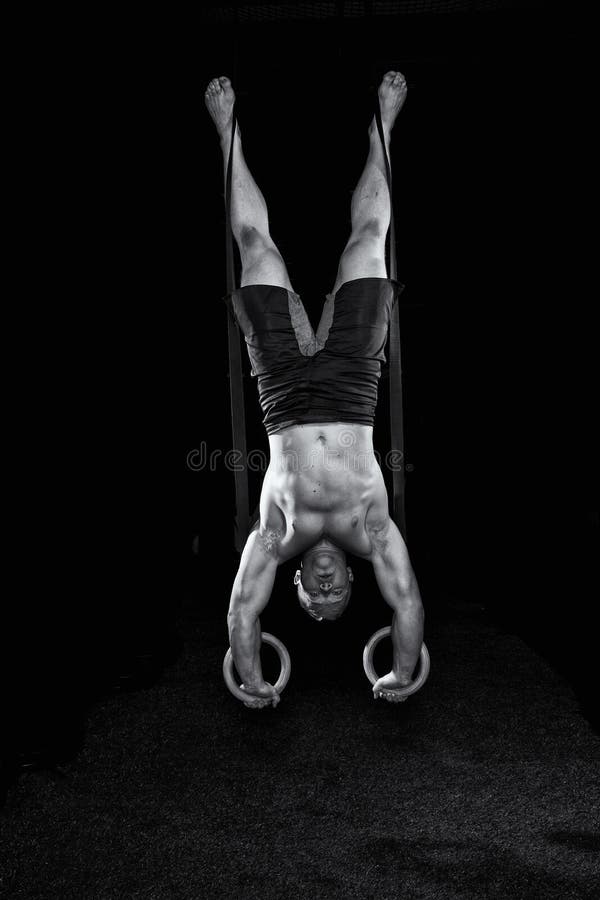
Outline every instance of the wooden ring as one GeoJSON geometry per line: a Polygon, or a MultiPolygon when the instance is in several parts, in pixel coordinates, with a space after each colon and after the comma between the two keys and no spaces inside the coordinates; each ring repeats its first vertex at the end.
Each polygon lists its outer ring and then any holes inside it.
{"type": "MultiPolygon", "coordinates": [[[[274,686],[275,690],[280,694],[284,689],[289,679],[291,671],[291,661],[290,656],[284,644],[270,633],[262,632],[262,641],[271,646],[276,650],[279,656],[281,665],[281,670],[278,678],[274,686]]],[[[223,666],[223,676],[226,684],[231,693],[238,699],[246,703],[252,699],[252,694],[241,689],[235,678],[235,671],[233,657],[230,647],[224,657],[223,666]]]]}
{"type": "MultiPolygon", "coordinates": [[[[398,689],[385,689],[398,698],[404,699],[420,689],[427,679],[430,669],[430,657],[424,642],[421,649],[415,678],[408,686],[398,689]]],[[[363,653],[363,668],[371,684],[375,684],[379,677],[374,669],[373,658],[375,648],[381,640],[391,634],[391,626],[387,626],[375,632],[365,646],[363,653]]]]}

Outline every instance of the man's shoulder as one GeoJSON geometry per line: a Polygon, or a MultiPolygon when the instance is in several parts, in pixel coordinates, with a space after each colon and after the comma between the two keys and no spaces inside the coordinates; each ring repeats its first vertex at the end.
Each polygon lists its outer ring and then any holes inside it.
{"type": "Polygon", "coordinates": [[[279,507],[273,503],[269,503],[259,516],[251,529],[251,537],[253,534],[255,544],[264,552],[274,558],[278,558],[280,546],[286,534],[286,522],[283,513],[279,507]]]}
{"type": "Polygon", "coordinates": [[[388,531],[392,520],[389,513],[387,494],[378,497],[370,504],[366,512],[365,519],[365,530],[369,535],[376,534],[383,534],[388,531]]]}
{"type": "Polygon", "coordinates": [[[365,520],[365,531],[369,539],[371,551],[370,557],[372,561],[377,556],[385,556],[390,544],[391,533],[393,530],[393,523],[386,505],[379,504],[372,506],[367,513],[365,520]]]}

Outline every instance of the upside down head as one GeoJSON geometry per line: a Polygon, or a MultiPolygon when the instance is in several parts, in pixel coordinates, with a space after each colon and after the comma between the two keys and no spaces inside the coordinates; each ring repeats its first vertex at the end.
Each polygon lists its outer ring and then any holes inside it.
{"type": "Polygon", "coordinates": [[[326,540],[322,540],[316,545],[305,552],[302,558],[301,568],[296,571],[294,579],[300,604],[307,614],[318,621],[325,619],[332,621],[339,618],[345,610],[350,599],[353,577],[352,570],[346,564],[346,556],[344,552],[326,540]]]}

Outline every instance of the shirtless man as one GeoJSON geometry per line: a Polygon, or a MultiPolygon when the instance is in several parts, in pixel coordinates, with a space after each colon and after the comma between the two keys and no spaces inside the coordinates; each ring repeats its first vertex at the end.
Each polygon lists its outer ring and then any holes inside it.
{"type": "MultiPolygon", "coordinates": [[[[396,701],[394,690],[411,682],[423,641],[423,607],[405,543],[390,515],[383,476],[374,454],[372,435],[378,385],[395,285],[386,276],[385,241],[390,219],[390,203],[382,144],[374,119],[369,129],[369,154],[351,202],[351,235],[341,257],[333,292],[327,296],[318,330],[314,333],[299,296],[294,292],[284,261],[271,237],[265,200],[245,163],[238,125],[233,143],[231,221],[242,262],[241,287],[232,294],[233,309],[244,334],[269,437],[270,460],[261,491],[259,520],[247,539],[232,590],[228,616],[229,639],[234,662],[248,696],[247,707],[259,708],[280,702],[274,687],[263,680],[260,657],[261,631],[259,617],[270,599],[278,566],[293,557],[302,556],[294,581],[302,608],[317,621],[338,619],[349,602],[353,576],[346,562],[346,551],[371,562],[381,594],[392,609],[393,669],[373,685],[374,696],[396,701]]],[[[235,95],[228,77],[213,78],[205,93],[205,102],[218,131],[227,172],[235,95]]],[[[388,156],[391,130],[406,97],[406,83],[401,73],[389,72],[383,78],[378,93],[388,156]]]]}

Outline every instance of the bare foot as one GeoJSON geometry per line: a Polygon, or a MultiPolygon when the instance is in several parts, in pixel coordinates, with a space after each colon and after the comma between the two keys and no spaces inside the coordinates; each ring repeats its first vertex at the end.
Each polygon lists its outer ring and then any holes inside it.
{"type": "Polygon", "coordinates": [[[231,133],[232,112],[235,100],[235,94],[230,81],[225,75],[211,80],[205,92],[204,98],[208,111],[216,126],[221,141],[231,133]]]}
{"type": "Polygon", "coordinates": [[[378,91],[381,112],[382,126],[389,132],[393,126],[395,120],[405,101],[407,93],[407,86],[404,76],[398,72],[390,71],[384,75],[378,91]]]}

